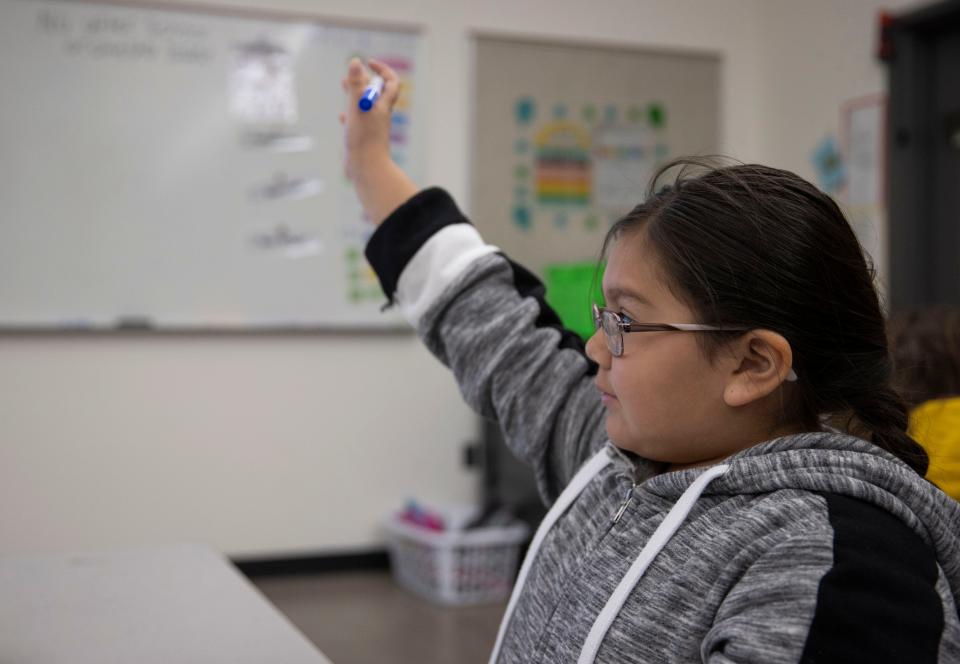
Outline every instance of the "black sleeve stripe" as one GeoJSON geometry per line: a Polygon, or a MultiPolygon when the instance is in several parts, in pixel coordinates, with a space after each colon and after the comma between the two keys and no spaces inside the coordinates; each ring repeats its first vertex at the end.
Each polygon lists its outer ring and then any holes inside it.
{"type": "Polygon", "coordinates": [[[588,363],[587,375],[595,375],[598,370],[598,365],[587,357],[583,340],[574,332],[564,327],[558,315],[545,300],[546,289],[540,280],[530,271],[504,256],[511,266],[514,277],[514,285],[521,296],[535,299],[539,307],[539,314],[535,321],[535,327],[558,329],[561,335],[558,345],[559,349],[571,349],[580,353],[588,363]]]}
{"type": "Polygon", "coordinates": [[[399,278],[403,270],[420,248],[438,231],[445,226],[461,223],[470,223],[458,208],[455,202],[443,189],[430,188],[420,192],[401,205],[378,227],[369,240],[365,250],[366,258],[376,273],[386,297],[392,302],[399,278]]]}
{"type": "Polygon", "coordinates": [[[820,581],[815,612],[801,660],[802,664],[862,663],[866,664],[899,663],[921,664],[937,662],[940,641],[944,626],[943,604],[935,588],[938,570],[934,553],[914,532],[898,519],[881,508],[850,497],[824,493],[834,534],[834,565],[820,581]]]}
{"type": "MultiPolygon", "coordinates": [[[[399,207],[378,227],[369,240],[365,250],[366,258],[377,275],[384,292],[392,304],[401,273],[420,248],[437,232],[447,226],[460,223],[470,223],[447,192],[439,188],[429,188],[418,193],[399,207]]],[[[545,288],[538,278],[527,269],[505,257],[512,267],[515,287],[521,296],[534,298],[541,309],[535,323],[537,327],[547,327],[557,329],[561,334],[559,348],[573,349],[582,354],[588,363],[588,375],[594,375],[599,367],[586,356],[584,342],[577,334],[565,328],[556,312],[545,301],[545,288]]]]}

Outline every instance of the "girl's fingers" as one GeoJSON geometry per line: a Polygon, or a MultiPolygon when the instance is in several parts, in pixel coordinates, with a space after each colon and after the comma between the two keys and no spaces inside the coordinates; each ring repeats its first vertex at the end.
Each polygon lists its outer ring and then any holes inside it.
{"type": "Polygon", "coordinates": [[[399,77],[395,71],[384,62],[374,59],[369,59],[367,64],[374,73],[383,77],[385,82],[394,81],[399,81],[399,77]]]}
{"type": "Polygon", "coordinates": [[[339,120],[341,124],[345,124],[346,122],[346,114],[342,112],[340,113],[339,114],[339,120]]]}
{"type": "Polygon", "coordinates": [[[370,79],[359,58],[354,57],[350,60],[346,79],[346,90],[354,96],[359,97],[368,84],[370,79]]]}
{"type": "Polygon", "coordinates": [[[382,95],[390,108],[394,106],[399,95],[400,89],[400,82],[399,77],[393,69],[384,63],[374,59],[370,59],[367,64],[373,72],[383,78],[384,82],[384,87],[382,95]]]}

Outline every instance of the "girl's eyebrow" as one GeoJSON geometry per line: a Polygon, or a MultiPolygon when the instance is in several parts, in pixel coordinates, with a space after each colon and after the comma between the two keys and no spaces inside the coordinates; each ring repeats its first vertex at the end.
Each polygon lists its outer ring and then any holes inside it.
{"type": "Polygon", "coordinates": [[[642,295],[626,288],[616,286],[606,289],[605,299],[608,301],[621,301],[626,299],[635,301],[645,305],[652,306],[652,303],[642,295]]]}

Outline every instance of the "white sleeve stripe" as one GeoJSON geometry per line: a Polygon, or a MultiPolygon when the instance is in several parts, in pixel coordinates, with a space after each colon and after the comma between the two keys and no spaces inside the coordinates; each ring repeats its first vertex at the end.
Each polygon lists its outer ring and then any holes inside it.
{"type": "Polygon", "coordinates": [[[473,225],[463,223],[445,226],[424,243],[404,268],[398,280],[395,301],[404,317],[415,328],[422,317],[448,286],[478,258],[500,250],[485,243],[473,225]]]}

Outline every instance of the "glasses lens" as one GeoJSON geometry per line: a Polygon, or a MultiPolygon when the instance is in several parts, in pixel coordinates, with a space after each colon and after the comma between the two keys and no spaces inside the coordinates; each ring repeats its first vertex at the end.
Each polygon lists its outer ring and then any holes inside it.
{"type": "Polygon", "coordinates": [[[623,343],[622,332],[619,325],[619,322],[613,312],[605,311],[601,314],[602,321],[602,325],[605,335],[608,348],[613,356],[618,357],[622,354],[623,348],[623,343]]]}

